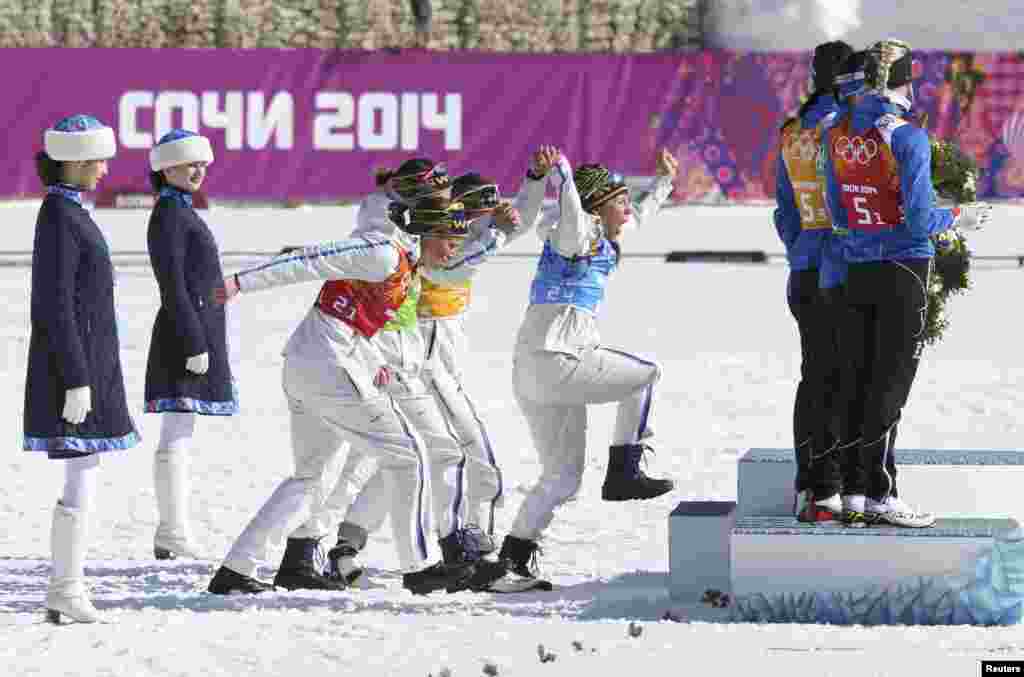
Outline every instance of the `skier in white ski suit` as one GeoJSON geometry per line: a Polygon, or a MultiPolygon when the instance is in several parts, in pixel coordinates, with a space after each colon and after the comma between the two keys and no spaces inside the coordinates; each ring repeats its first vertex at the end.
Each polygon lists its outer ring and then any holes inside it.
{"type": "MultiPolygon", "coordinates": [[[[433,558],[431,512],[432,489],[423,439],[386,389],[391,378],[388,361],[373,338],[403,304],[414,276],[414,263],[396,238],[370,234],[282,255],[270,262],[227,278],[219,300],[225,301],[240,293],[318,279],[328,280],[315,303],[284,349],[283,385],[290,407],[295,474],[282,482],[238,538],[208,587],[213,593],[260,592],[271,587],[255,579],[256,568],[266,557],[269,544],[292,532],[322,507],[326,497],[324,470],[347,439],[354,451],[374,456],[395,488],[388,492],[395,541],[405,586],[420,592],[460,585],[475,572],[472,566],[449,567],[442,563],[426,566],[433,558]]],[[[447,214],[448,201],[444,199],[440,217],[428,224],[433,236],[425,240],[422,253],[425,264],[438,265],[449,258],[467,232],[462,215],[447,214]]],[[[318,575],[313,568],[314,539],[303,539],[313,546],[295,554],[296,571],[284,566],[278,572],[279,583],[305,582],[318,575]]],[[[415,213],[409,227],[418,225],[415,213]]],[[[323,589],[338,589],[323,583],[323,589]]]]}
{"type": "Polygon", "coordinates": [[[648,422],[655,384],[660,377],[660,366],[645,358],[601,345],[596,317],[610,276],[619,265],[619,240],[625,226],[646,223],[669,196],[678,165],[671,153],[661,151],[657,176],[650,190],[635,207],[631,204],[624,179],[599,165],[583,165],[574,173],[563,156],[552,175],[558,191],[558,211],[543,218],[537,229],[544,246],[530,293],[530,303],[517,337],[514,361],[514,390],[542,464],[541,477],[524,500],[499,555],[513,573],[530,578],[538,576],[535,557],[539,539],[552,520],[556,508],[575,497],[581,485],[586,455],[586,405],[618,401],[618,412],[602,496],[606,500],[650,499],[672,490],[672,481],[649,478],[638,468],[647,441],[653,434],[648,422]]]}

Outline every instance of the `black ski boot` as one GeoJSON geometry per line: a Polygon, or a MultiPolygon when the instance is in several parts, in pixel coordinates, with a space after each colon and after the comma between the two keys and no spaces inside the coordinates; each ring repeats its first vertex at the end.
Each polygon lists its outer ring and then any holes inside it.
{"type": "Polygon", "coordinates": [[[649,477],[639,468],[644,452],[648,447],[638,444],[630,445],[614,445],[609,448],[609,461],[605,480],[602,489],[602,500],[609,501],[644,500],[658,497],[672,490],[675,482],[667,479],[657,479],[649,477]]]}
{"type": "Polygon", "coordinates": [[[355,558],[366,545],[368,538],[367,532],[360,526],[343,521],[339,526],[337,543],[328,553],[327,575],[332,579],[343,581],[351,587],[364,573],[364,569],[355,562],[355,558]]]}
{"type": "Polygon", "coordinates": [[[464,589],[476,569],[472,563],[450,566],[442,561],[424,569],[403,575],[403,587],[407,589],[414,594],[423,595],[440,590],[446,590],[450,588],[464,589]]]}
{"type": "Polygon", "coordinates": [[[481,558],[485,558],[494,559],[497,552],[497,547],[491,535],[486,532],[476,524],[467,524],[462,529],[463,533],[468,535],[475,540],[477,550],[481,558]]]}
{"type": "Polygon", "coordinates": [[[549,591],[553,589],[552,583],[541,578],[537,559],[540,552],[539,544],[535,541],[514,537],[506,534],[499,555],[499,561],[503,562],[509,574],[507,584],[508,591],[542,590],[549,591]]]}
{"type": "Polygon", "coordinates": [[[490,543],[493,552],[493,542],[482,531],[475,527],[470,527],[454,531],[440,541],[443,559],[446,565],[457,567],[466,564],[472,565],[474,570],[468,578],[447,588],[447,592],[457,592],[461,590],[486,591],[489,585],[507,574],[505,563],[483,558],[483,549],[490,543]]]}
{"type": "Polygon", "coordinates": [[[316,567],[316,557],[318,545],[318,539],[310,538],[288,538],[285,551],[274,581],[274,586],[289,590],[317,590],[340,591],[345,589],[346,585],[344,581],[330,579],[322,574],[316,567]]]}
{"type": "Polygon", "coordinates": [[[236,593],[243,594],[257,594],[274,590],[274,586],[262,582],[252,577],[241,574],[224,566],[220,566],[208,586],[208,592],[220,595],[227,595],[236,593]]]}
{"type": "Polygon", "coordinates": [[[336,546],[329,550],[327,556],[328,560],[327,575],[331,580],[339,581],[349,586],[353,585],[364,573],[364,569],[353,561],[359,552],[349,543],[340,541],[336,546]]]}

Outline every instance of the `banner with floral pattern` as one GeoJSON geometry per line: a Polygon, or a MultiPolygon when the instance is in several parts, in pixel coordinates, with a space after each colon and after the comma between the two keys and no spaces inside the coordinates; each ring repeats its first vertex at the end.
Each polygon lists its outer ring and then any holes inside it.
{"type": "MultiPolygon", "coordinates": [[[[628,176],[653,175],[657,148],[666,147],[678,156],[681,167],[674,198],[680,201],[720,200],[746,202],[773,200],[778,128],[807,94],[808,53],[747,53],[717,50],[644,54],[502,54],[485,52],[371,51],[244,49],[223,50],[55,49],[0,49],[7,94],[0,103],[0,122],[5,130],[5,151],[0,160],[0,197],[41,195],[32,157],[42,146],[43,130],[70,113],[91,113],[115,129],[120,147],[105,186],[147,192],[148,149],[169,126],[189,126],[211,138],[216,157],[206,189],[211,197],[254,200],[315,200],[348,198],[373,190],[372,170],[418,155],[445,161],[453,172],[474,170],[494,176],[508,195],[519,185],[533,149],[540,144],[558,144],[574,164],[599,161],[628,176]]],[[[915,110],[937,137],[956,139],[983,169],[977,193],[985,199],[1024,196],[1024,56],[1017,53],[916,52],[915,110]]]]}

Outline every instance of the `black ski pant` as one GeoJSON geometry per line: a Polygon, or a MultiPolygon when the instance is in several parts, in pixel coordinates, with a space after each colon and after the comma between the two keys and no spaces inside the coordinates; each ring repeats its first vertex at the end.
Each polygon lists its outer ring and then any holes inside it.
{"type": "Polygon", "coordinates": [[[856,463],[851,463],[849,475],[844,477],[844,494],[863,494],[879,502],[897,494],[896,480],[897,474],[894,452],[898,424],[915,376],[923,348],[930,258],[854,264],[849,265],[846,293],[849,323],[842,333],[843,351],[856,366],[844,395],[848,400],[853,420],[848,421],[846,436],[859,423],[856,463]]]}
{"type": "Polygon", "coordinates": [[[836,407],[840,376],[836,309],[830,298],[826,297],[819,288],[818,270],[790,272],[787,297],[790,310],[798,325],[801,347],[801,375],[796,394],[793,416],[793,427],[797,469],[795,488],[798,493],[809,489],[816,498],[824,498],[840,492],[841,485],[836,418],[836,407]]]}
{"type": "Polygon", "coordinates": [[[836,354],[832,374],[831,421],[833,434],[837,442],[835,451],[840,475],[840,492],[845,495],[851,493],[850,488],[855,488],[860,465],[860,435],[863,412],[857,395],[860,391],[865,357],[858,341],[851,341],[850,337],[860,335],[859,315],[849,306],[846,284],[837,287],[821,289],[829,310],[833,329],[836,354]]]}

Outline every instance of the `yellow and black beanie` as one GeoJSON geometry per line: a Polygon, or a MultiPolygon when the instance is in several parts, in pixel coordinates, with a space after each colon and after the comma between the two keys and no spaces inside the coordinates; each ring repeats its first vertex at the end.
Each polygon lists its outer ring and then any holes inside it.
{"type": "Polygon", "coordinates": [[[469,233],[465,207],[463,203],[439,196],[432,196],[420,200],[413,207],[397,202],[392,202],[389,208],[389,218],[403,231],[412,235],[424,237],[467,237],[469,233]]]}
{"type": "Polygon", "coordinates": [[[472,219],[491,213],[500,204],[500,193],[496,182],[475,172],[469,172],[454,179],[452,183],[452,199],[463,203],[467,214],[467,218],[472,219]]]}
{"type": "Polygon", "coordinates": [[[900,40],[886,39],[876,43],[867,50],[866,59],[864,66],[865,77],[868,86],[875,89],[894,88],[908,83],[913,80],[913,59],[909,44],[900,40]],[[882,75],[887,73],[887,78],[882,75]]]}
{"type": "Polygon", "coordinates": [[[606,168],[599,164],[586,164],[577,167],[574,173],[573,180],[582,202],[583,207],[587,212],[592,213],[603,204],[623,193],[628,193],[628,188],[622,175],[612,173],[606,168]]]}

